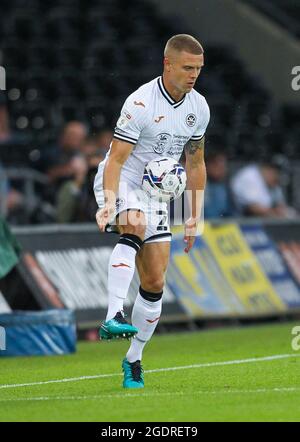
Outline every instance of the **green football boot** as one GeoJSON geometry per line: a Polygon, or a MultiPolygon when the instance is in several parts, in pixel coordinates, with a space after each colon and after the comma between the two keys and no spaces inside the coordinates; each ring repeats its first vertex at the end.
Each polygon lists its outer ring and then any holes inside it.
{"type": "Polygon", "coordinates": [[[131,363],[125,358],[122,363],[122,367],[124,374],[123,387],[126,388],[144,388],[144,380],[143,369],[139,360],[135,361],[136,362],[131,363]]]}
{"type": "Polygon", "coordinates": [[[119,338],[125,338],[130,339],[128,338],[134,337],[138,330],[137,328],[127,323],[123,316],[121,312],[118,312],[115,317],[109,320],[102,323],[99,331],[99,335],[101,340],[109,340],[119,338]]]}

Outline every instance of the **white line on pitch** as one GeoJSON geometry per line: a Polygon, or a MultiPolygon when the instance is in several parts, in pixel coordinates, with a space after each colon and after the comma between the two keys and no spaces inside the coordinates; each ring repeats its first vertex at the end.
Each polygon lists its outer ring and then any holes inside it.
{"type": "MultiPolygon", "coordinates": [[[[294,357],[299,357],[300,354],[282,354],[280,355],[275,355],[263,357],[255,358],[224,361],[205,363],[196,364],[183,366],[169,367],[155,369],[149,370],[145,370],[145,373],[154,373],[172,371],[190,369],[210,367],[231,365],[249,363],[257,362],[270,361],[289,358],[294,357]]],[[[84,380],[88,380],[120,376],[123,374],[121,373],[113,373],[111,374],[103,374],[87,376],[76,377],[59,379],[18,384],[6,384],[0,385],[0,389],[16,388],[21,387],[33,386],[60,383],[75,382],[84,380]]]]}
{"type": "Polygon", "coordinates": [[[25,397],[2,399],[0,399],[0,402],[29,401],[50,401],[54,400],[63,401],[96,400],[115,398],[122,399],[141,397],[172,396],[184,396],[184,397],[200,395],[212,395],[235,394],[245,394],[268,393],[283,393],[296,392],[300,391],[300,387],[277,387],[275,388],[267,388],[243,390],[244,389],[228,390],[224,390],[220,389],[215,391],[204,390],[175,392],[166,392],[132,393],[93,395],[75,396],[59,396],[25,397]]]}

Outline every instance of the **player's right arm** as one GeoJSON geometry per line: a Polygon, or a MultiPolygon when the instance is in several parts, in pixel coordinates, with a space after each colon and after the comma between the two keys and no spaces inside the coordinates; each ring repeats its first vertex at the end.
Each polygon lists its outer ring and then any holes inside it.
{"type": "Polygon", "coordinates": [[[146,106],[141,97],[139,92],[130,95],[125,102],[115,128],[114,136],[108,159],[105,165],[103,183],[105,202],[105,207],[97,212],[96,218],[99,228],[103,233],[106,225],[110,220],[115,211],[116,196],[118,192],[120,179],[121,169],[137,142],[146,120],[146,114],[145,112],[146,106]]]}
{"type": "Polygon", "coordinates": [[[103,186],[105,202],[105,206],[97,212],[96,217],[98,226],[101,232],[105,232],[105,228],[115,211],[116,203],[116,196],[118,191],[120,179],[121,169],[133,149],[134,145],[117,139],[113,139],[109,156],[105,164],[103,180],[103,186]]]}

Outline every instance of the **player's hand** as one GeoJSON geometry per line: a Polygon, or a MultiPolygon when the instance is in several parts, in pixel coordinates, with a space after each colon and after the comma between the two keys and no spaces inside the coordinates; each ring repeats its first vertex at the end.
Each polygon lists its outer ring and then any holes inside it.
{"type": "Polygon", "coordinates": [[[115,205],[111,205],[107,204],[104,208],[98,210],[96,214],[96,220],[99,228],[101,232],[104,232],[106,226],[112,218],[115,212],[115,205]]]}
{"type": "Polygon", "coordinates": [[[188,253],[193,246],[194,243],[196,238],[197,226],[197,222],[195,218],[189,218],[185,223],[185,230],[184,241],[186,244],[186,246],[184,250],[185,253],[188,253]]]}

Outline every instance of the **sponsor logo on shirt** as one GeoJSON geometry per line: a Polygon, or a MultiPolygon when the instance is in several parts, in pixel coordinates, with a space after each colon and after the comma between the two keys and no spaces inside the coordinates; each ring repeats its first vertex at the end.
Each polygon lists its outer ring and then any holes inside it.
{"type": "Polygon", "coordinates": [[[156,143],[153,147],[153,149],[156,153],[161,154],[169,147],[171,140],[171,135],[167,133],[161,133],[156,136],[156,143]]]}
{"type": "Polygon", "coordinates": [[[188,141],[190,137],[189,136],[179,135],[174,134],[172,140],[170,147],[166,153],[171,156],[180,156],[183,150],[185,145],[188,141]]]}
{"type": "Polygon", "coordinates": [[[156,123],[158,123],[164,118],[166,118],[164,116],[160,116],[158,117],[154,120],[156,123]]]}
{"type": "Polygon", "coordinates": [[[141,106],[145,108],[145,104],[142,102],[133,101],[135,102],[133,103],[137,106],[141,106]]]}

